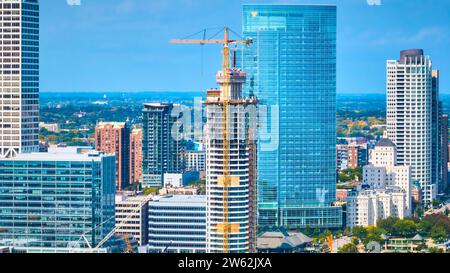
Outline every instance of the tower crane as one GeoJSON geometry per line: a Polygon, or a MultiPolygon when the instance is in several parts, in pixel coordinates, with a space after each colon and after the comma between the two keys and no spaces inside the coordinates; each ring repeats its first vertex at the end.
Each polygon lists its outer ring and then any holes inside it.
{"type": "Polygon", "coordinates": [[[229,208],[228,210],[229,203],[228,199],[230,182],[231,182],[229,161],[230,159],[229,155],[230,151],[229,134],[230,125],[229,108],[231,97],[231,82],[230,51],[230,45],[249,45],[253,43],[252,39],[236,40],[231,40],[229,36],[230,28],[224,26],[224,39],[174,39],[170,41],[170,43],[177,44],[198,44],[202,45],[209,44],[220,44],[223,46],[222,55],[222,79],[223,83],[221,92],[220,101],[222,105],[222,139],[223,167],[222,184],[223,190],[222,197],[223,207],[222,216],[223,214],[222,224],[219,224],[215,227],[217,231],[222,231],[223,235],[223,244],[222,249],[224,253],[229,253],[229,235],[231,228],[229,221],[229,208]]]}

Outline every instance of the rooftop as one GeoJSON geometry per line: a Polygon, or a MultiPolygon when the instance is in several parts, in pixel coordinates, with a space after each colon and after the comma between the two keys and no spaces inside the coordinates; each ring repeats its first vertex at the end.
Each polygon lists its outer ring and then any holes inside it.
{"type": "Polygon", "coordinates": [[[127,125],[126,124],[125,122],[99,122],[97,126],[99,128],[105,127],[108,126],[112,126],[114,128],[121,129],[119,128],[123,128],[127,125]]]}
{"type": "Polygon", "coordinates": [[[268,231],[259,236],[257,240],[257,249],[279,249],[281,248],[286,249],[291,249],[295,248],[311,243],[312,239],[302,233],[298,232],[274,231],[268,231]]]}
{"type": "Polygon", "coordinates": [[[395,145],[390,139],[386,138],[383,138],[379,140],[376,145],[378,147],[395,147],[395,145]]]}
{"type": "Polygon", "coordinates": [[[115,199],[116,203],[123,202],[128,202],[132,203],[133,202],[137,202],[139,203],[151,198],[151,197],[145,195],[129,196],[123,194],[119,194],[115,196],[115,199]]]}
{"type": "Polygon", "coordinates": [[[1,159],[7,161],[100,161],[103,156],[113,156],[113,154],[105,154],[101,152],[96,151],[91,147],[67,147],[61,148],[49,148],[48,152],[44,152],[28,153],[19,154],[13,158],[1,159]]]}
{"type": "Polygon", "coordinates": [[[151,203],[152,206],[179,206],[184,204],[185,205],[191,206],[206,207],[206,195],[164,195],[166,196],[155,197],[151,203]]]}

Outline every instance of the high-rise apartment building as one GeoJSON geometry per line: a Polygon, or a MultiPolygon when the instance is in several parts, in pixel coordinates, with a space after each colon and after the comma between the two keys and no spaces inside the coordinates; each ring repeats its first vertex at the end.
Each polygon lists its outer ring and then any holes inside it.
{"type": "Polygon", "coordinates": [[[184,169],[183,155],[184,147],[182,136],[182,126],[181,121],[178,115],[172,115],[172,110],[178,106],[173,104],[153,103],[144,104],[143,115],[143,129],[142,152],[142,160],[143,186],[154,188],[161,188],[163,185],[163,175],[166,173],[183,173],[184,169]]]}
{"type": "Polygon", "coordinates": [[[132,184],[141,182],[142,178],[142,129],[133,129],[130,135],[130,172],[129,170],[130,176],[130,183],[132,184]]]}
{"type": "Polygon", "coordinates": [[[112,153],[116,155],[116,187],[118,191],[122,191],[130,185],[130,128],[125,122],[100,122],[95,129],[95,146],[96,150],[108,153],[112,153]]]}
{"type": "Polygon", "coordinates": [[[0,74],[0,98],[2,103],[0,107],[0,158],[15,156],[19,153],[38,152],[39,148],[38,136],[39,132],[39,0],[2,0],[0,4],[0,57],[1,61],[0,74]]]}
{"type": "Polygon", "coordinates": [[[439,135],[439,102],[439,78],[438,71],[433,70],[432,62],[430,58],[424,55],[423,50],[419,49],[405,50],[401,52],[400,60],[387,60],[387,137],[393,141],[397,149],[397,160],[400,165],[406,165],[411,167],[411,173],[413,181],[419,183],[423,196],[423,205],[430,206],[438,191],[439,177],[440,146],[439,135]]]}
{"type": "Polygon", "coordinates": [[[258,191],[258,222],[260,226],[308,227],[329,228],[342,226],[342,208],[333,206],[336,196],[336,10],[336,6],[330,5],[243,5],[243,37],[253,39],[253,45],[242,50],[242,56],[237,60],[243,64],[238,64],[248,75],[244,91],[245,97],[254,93],[260,102],[260,109],[268,108],[267,115],[268,124],[260,123],[257,163],[258,191]]]}
{"type": "Polygon", "coordinates": [[[96,246],[114,227],[115,169],[115,158],[113,154],[107,155],[90,149],[70,147],[66,148],[50,149],[48,153],[36,153],[20,154],[13,158],[0,159],[0,246],[10,246],[21,252],[71,252],[71,249],[85,249],[89,247],[88,243],[92,246],[96,246]]]}

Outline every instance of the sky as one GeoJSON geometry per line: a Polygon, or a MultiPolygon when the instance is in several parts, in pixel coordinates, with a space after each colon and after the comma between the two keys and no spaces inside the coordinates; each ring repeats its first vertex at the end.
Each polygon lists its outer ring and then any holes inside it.
{"type": "MultiPolygon", "coordinates": [[[[242,31],[242,3],[301,4],[336,4],[338,10],[337,93],[385,93],[386,60],[399,58],[400,49],[423,48],[432,59],[434,67],[441,71],[441,93],[450,93],[450,56],[447,49],[450,44],[450,1],[446,0],[232,0],[41,0],[41,90],[55,92],[77,91],[124,92],[157,91],[202,91],[215,86],[215,74],[221,65],[220,46],[179,45],[169,44],[169,39],[186,37],[203,29],[228,26],[238,33],[242,31]]],[[[206,36],[211,36],[217,31],[210,31],[206,36]]]]}

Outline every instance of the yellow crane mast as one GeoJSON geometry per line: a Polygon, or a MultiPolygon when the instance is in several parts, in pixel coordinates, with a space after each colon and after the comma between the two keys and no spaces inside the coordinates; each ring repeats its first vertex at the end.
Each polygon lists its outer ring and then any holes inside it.
{"type": "Polygon", "coordinates": [[[223,224],[216,229],[223,231],[223,253],[229,253],[229,236],[230,230],[228,206],[229,206],[228,188],[230,185],[229,155],[230,151],[229,134],[229,124],[230,120],[229,115],[229,108],[231,97],[231,81],[230,50],[229,46],[233,44],[235,45],[239,44],[248,45],[252,43],[252,40],[229,40],[229,27],[224,27],[224,40],[216,39],[185,39],[179,40],[175,39],[170,41],[171,43],[178,44],[198,44],[202,45],[207,44],[223,44],[222,57],[222,73],[223,81],[221,94],[222,112],[222,130],[223,176],[222,180],[223,186],[223,192],[222,196],[223,206],[223,224]]]}

